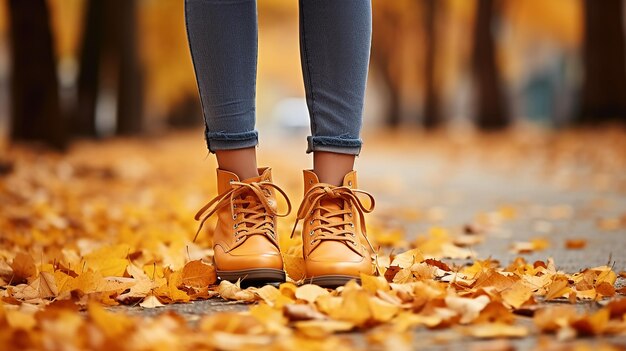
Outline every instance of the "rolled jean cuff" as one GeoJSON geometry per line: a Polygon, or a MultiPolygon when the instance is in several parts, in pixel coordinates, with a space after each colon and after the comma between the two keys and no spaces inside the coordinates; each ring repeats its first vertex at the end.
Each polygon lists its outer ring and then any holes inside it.
{"type": "Polygon", "coordinates": [[[307,153],[318,151],[332,152],[336,153],[347,154],[358,156],[360,153],[362,145],[362,140],[358,138],[335,137],[323,136],[308,136],[307,138],[308,144],[307,153]]]}
{"type": "Polygon", "coordinates": [[[205,132],[205,135],[208,149],[211,153],[215,153],[215,151],[224,150],[230,150],[254,147],[258,145],[258,132],[255,130],[251,131],[236,133],[214,132],[205,132]]]}

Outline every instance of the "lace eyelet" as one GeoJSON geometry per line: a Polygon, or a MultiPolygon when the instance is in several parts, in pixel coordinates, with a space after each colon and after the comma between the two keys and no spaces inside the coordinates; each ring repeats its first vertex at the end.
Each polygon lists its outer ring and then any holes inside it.
{"type": "Polygon", "coordinates": [[[355,237],[357,236],[353,233],[351,233],[349,234],[353,237],[355,237]]]}
{"type": "Polygon", "coordinates": [[[357,244],[355,241],[354,241],[352,241],[353,246],[355,246],[356,248],[357,244]]]}
{"type": "Polygon", "coordinates": [[[351,217],[353,216],[352,213],[348,213],[348,216],[351,217]]]}
{"type": "Polygon", "coordinates": [[[353,229],[355,227],[354,223],[350,223],[350,225],[353,229]]]}
{"type": "Polygon", "coordinates": [[[315,235],[314,234],[314,232],[312,229],[309,234],[311,236],[315,235]]]}
{"type": "Polygon", "coordinates": [[[314,220],[312,220],[309,222],[311,226],[312,225],[314,224],[314,220]]]}
{"type": "Polygon", "coordinates": [[[352,181],[348,181],[348,186],[351,187],[352,185],[352,181]]]}
{"type": "Polygon", "coordinates": [[[237,205],[235,204],[233,204],[233,208],[237,208],[237,205]]]}
{"type": "Polygon", "coordinates": [[[236,222],[233,226],[234,230],[235,229],[239,226],[238,225],[236,222]]]}
{"type": "Polygon", "coordinates": [[[237,215],[233,215],[232,217],[233,219],[237,219],[237,215]]]}
{"type": "Polygon", "coordinates": [[[233,183],[235,180],[234,179],[230,179],[229,183],[233,183]]]}

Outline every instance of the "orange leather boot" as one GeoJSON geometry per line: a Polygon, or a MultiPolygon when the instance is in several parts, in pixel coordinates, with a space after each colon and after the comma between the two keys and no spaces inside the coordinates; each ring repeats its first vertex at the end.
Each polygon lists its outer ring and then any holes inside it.
{"type": "Polygon", "coordinates": [[[356,172],[352,171],[344,176],[342,187],[319,182],[317,175],[312,171],[304,170],[304,197],[298,212],[297,221],[303,220],[302,236],[306,275],[307,282],[326,287],[334,287],[342,285],[352,279],[359,280],[360,273],[373,274],[373,264],[371,255],[374,251],[367,238],[364,217],[364,213],[370,213],[374,208],[374,200],[371,194],[357,189],[356,172]],[[363,194],[369,197],[370,203],[369,208],[363,205],[357,194],[363,194]]]}
{"type": "Polygon", "coordinates": [[[197,236],[206,220],[216,212],[218,217],[213,237],[214,259],[217,275],[222,280],[235,281],[239,279],[249,282],[280,282],[285,281],[285,273],[277,239],[276,217],[288,215],[291,210],[291,205],[284,191],[272,183],[271,168],[260,168],[259,172],[260,176],[240,181],[236,174],[221,169],[217,169],[217,179],[219,195],[208,203],[196,213],[195,220],[202,220],[196,236],[197,236]],[[288,206],[288,211],[284,214],[277,214],[276,190],[284,197],[288,206]]]}

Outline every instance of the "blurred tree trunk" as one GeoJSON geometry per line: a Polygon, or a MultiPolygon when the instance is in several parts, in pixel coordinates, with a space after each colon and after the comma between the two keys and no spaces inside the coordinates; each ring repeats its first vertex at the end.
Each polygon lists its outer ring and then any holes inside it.
{"type": "Polygon", "coordinates": [[[80,57],[80,70],[78,80],[78,105],[75,113],[72,117],[72,130],[76,135],[96,137],[95,112],[98,92],[100,60],[104,35],[104,23],[103,13],[105,0],[89,0],[86,6],[86,12],[84,16],[82,45],[80,57]]]}
{"type": "Polygon", "coordinates": [[[117,134],[137,134],[142,131],[143,115],[143,79],[141,67],[139,61],[138,49],[139,43],[137,39],[137,0],[118,0],[116,6],[120,12],[117,21],[120,30],[117,34],[119,62],[117,126],[117,134]]]}
{"type": "Polygon", "coordinates": [[[473,39],[474,45],[472,55],[472,68],[475,104],[475,121],[479,128],[487,130],[492,130],[505,128],[510,124],[510,120],[507,109],[496,60],[496,52],[494,36],[492,32],[495,11],[494,0],[479,0],[477,4],[474,28],[473,39]]]}
{"type": "Polygon", "coordinates": [[[584,18],[585,22],[583,55],[584,59],[584,76],[581,111],[577,122],[588,124],[620,119],[626,123],[626,41],[624,33],[623,6],[623,0],[584,0],[584,18]]]}
{"type": "Polygon", "coordinates": [[[399,25],[399,17],[383,3],[379,3],[379,7],[377,11],[373,11],[373,35],[371,55],[371,65],[376,68],[381,76],[388,91],[389,96],[387,110],[385,113],[385,122],[388,126],[395,127],[400,124],[402,111],[401,104],[401,74],[398,74],[399,65],[397,60],[399,56],[398,50],[400,49],[399,40],[401,36],[399,25]]]}
{"type": "Polygon", "coordinates": [[[425,98],[423,124],[427,129],[435,128],[441,125],[443,121],[440,112],[439,99],[436,78],[436,49],[437,33],[436,29],[438,9],[438,0],[424,0],[424,31],[426,46],[424,71],[425,85],[425,98]]]}
{"type": "Polygon", "coordinates": [[[60,109],[59,92],[53,41],[49,19],[49,10],[45,0],[9,0],[9,5],[12,70],[11,75],[11,138],[18,140],[32,140],[41,141],[50,146],[61,149],[67,145],[67,139],[66,124],[60,109]]]}
{"type": "Polygon", "coordinates": [[[89,136],[95,136],[102,132],[96,129],[96,113],[99,104],[115,104],[115,133],[120,134],[135,134],[141,132],[143,119],[143,82],[138,55],[136,0],[89,0],[85,17],[83,43],[81,55],[81,67],[79,79],[78,108],[74,117],[73,126],[76,133],[89,136]]]}

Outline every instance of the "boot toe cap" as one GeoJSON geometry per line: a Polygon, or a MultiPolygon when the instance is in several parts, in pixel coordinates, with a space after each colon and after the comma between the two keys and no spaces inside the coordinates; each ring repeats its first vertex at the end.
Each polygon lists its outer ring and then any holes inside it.
{"type": "Polygon", "coordinates": [[[305,261],[306,274],[308,278],[312,277],[330,275],[341,275],[359,277],[361,273],[372,274],[373,268],[371,258],[367,255],[360,256],[353,252],[347,253],[336,252],[335,254],[326,252],[319,254],[313,252],[305,261]]]}
{"type": "Polygon", "coordinates": [[[282,270],[283,266],[282,258],[279,252],[262,252],[254,253],[248,252],[241,254],[238,253],[236,249],[229,252],[227,252],[219,245],[214,247],[214,259],[216,267],[220,271],[268,268],[282,270]]]}

